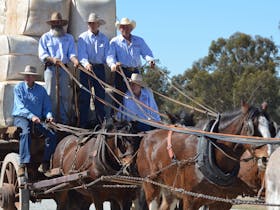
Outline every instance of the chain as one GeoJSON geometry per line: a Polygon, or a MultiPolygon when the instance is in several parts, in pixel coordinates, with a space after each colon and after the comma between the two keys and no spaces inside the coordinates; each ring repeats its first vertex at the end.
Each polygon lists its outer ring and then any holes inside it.
{"type": "Polygon", "coordinates": [[[149,183],[154,185],[168,190],[175,193],[178,193],[194,197],[207,199],[210,200],[216,201],[229,203],[233,205],[252,205],[271,206],[280,206],[280,204],[275,204],[265,203],[264,201],[258,200],[248,200],[234,199],[230,199],[224,198],[198,193],[193,192],[185,190],[186,189],[172,187],[158,182],[152,180],[148,178],[135,177],[125,176],[119,176],[113,175],[115,176],[105,176],[101,179],[105,180],[109,181],[113,179],[115,180],[119,179],[120,181],[127,180],[133,181],[137,183],[141,182],[143,183],[144,182],[149,183]]]}
{"type": "MultiPolygon", "coordinates": [[[[127,188],[137,188],[137,186],[141,186],[144,182],[152,184],[161,188],[163,188],[170,191],[170,192],[183,194],[189,196],[222,202],[229,203],[233,205],[248,205],[271,206],[280,207],[280,204],[276,204],[266,203],[264,201],[260,200],[251,200],[231,199],[223,198],[189,191],[185,190],[186,189],[172,187],[152,180],[149,178],[133,177],[129,176],[114,175],[110,176],[102,176],[95,180],[87,184],[82,184],[82,185],[69,188],[60,189],[55,192],[67,190],[82,189],[80,188],[87,189],[92,186],[96,187],[127,188]],[[129,183],[131,184],[127,184],[119,185],[121,184],[105,185],[97,185],[98,182],[103,182],[101,181],[106,181],[120,183],[129,183]]],[[[40,192],[36,192],[37,195],[41,194],[45,194],[43,192],[39,193],[40,192]]]]}

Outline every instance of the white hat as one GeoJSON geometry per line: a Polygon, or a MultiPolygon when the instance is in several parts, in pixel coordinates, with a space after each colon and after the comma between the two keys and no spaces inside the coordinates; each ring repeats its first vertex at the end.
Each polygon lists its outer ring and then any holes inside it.
{"type": "Polygon", "coordinates": [[[28,64],[25,68],[24,72],[19,72],[19,74],[24,75],[30,75],[39,76],[39,74],[37,72],[35,67],[29,65],[28,64]]]}
{"type": "Polygon", "coordinates": [[[61,13],[57,12],[53,12],[51,15],[51,19],[45,22],[50,25],[55,25],[64,26],[68,24],[68,20],[63,19],[61,13]]]}
{"type": "Polygon", "coordinates": [[[137,73],[132,73],[131,78],[130,77],[129,82],[137,84],[144,87],[145,85],[146,87],[145,81],[144,83],[143,78],[141,74],[137,73]]]}
{"type": "Polygon", "coordinates": [[[93,22],[97,22],[101,25],[102,25],[106,24],[105,20],[101,19],[99,16],[94,13],[90,13],[88,19],[87,23],[88,21],[88,23],[93,22]]]}
{"type": "Polygon", "coordinates": [[[129,20],[129,19],[125,17],[126,18],[122,18],[119,22],[118,20],[115,24],[118,29],[119,29],[119,26],[122,25],[131,25],[133,30],[136,26],[136,22],[133,20],[129,20]]]}

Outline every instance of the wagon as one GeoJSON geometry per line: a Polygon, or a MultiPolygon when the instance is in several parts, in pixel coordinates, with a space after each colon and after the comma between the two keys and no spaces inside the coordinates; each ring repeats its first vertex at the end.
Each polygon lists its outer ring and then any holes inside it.
{"type": "MultiPolygon", "coordinates": [[[[1,164],[0,187],[0,207],[4,210],[29,210],[29,202],[30,200],[34,202],[37,200],[46,199],[53,199],[53,192],[60,189],[66,185],[77,180],[81,180],[87,176],[87,171],[82,172],[64,176],[60,176],[58,171],[54,168],[51,172],[54,178],[48,178],[37,172],[38,162],[41,158],[40,149],[35,154],[33,159],[34,163],[32,166],[28,167],[28,175],[22,176],[24,177],[19,177],[17,173],[19,166],[19,156],[18,152],[19,146],[19,138],[20,128],[12,126],[0,128],[0,152],[1,164]]],[[[34,149],[31,148],[31,153],[32,151],[34,155],[34,149]]],[[[38,143],[36,146],[38,150],[38,143]]]]}

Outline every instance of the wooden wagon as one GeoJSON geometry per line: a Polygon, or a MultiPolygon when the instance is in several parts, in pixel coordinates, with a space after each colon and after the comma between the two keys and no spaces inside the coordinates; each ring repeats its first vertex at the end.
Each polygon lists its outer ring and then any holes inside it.
{"type": "Polygon", "coordinates": [[[18,152],[19,146],[19,138],[20,128],[16,127],[5,127],[0,129],[0,152],[1,164],[0,187],[0,207],[4,210],[29,210],[29,200],[34,201],[44,199],[52,199],[54,195],[53,192],[74,181],[81,180],[86,177],[88,172],[86,171],[69,175],[61,176],[54,175],[60,173],[54,170],[52,172],[55,178],[47,178],[36,170],[38,166],[37,162],[43,157],[40,157],[41,148],[38,149],[38,143],[36,143],[36,151],[31,148],[31,152],[33,153],[34,157],[34,164],[28,170],[28,176],[19,177],[17,173],[19,166],[19,156],[18,152]]]}

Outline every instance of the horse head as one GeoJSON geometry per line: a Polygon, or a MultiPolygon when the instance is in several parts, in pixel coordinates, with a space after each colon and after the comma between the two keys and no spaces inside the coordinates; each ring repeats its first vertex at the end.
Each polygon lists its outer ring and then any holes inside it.
{"type": "Polygon", "coordinates": [[[114,141],[115,149],[116,147],[115,153],[119,160],[123,168],[123,172],[127,174],[128,173],[127,171],[130,167],[134,160],[135,155],[140,143],[141,137],[139,137],[136,133],[136,123],[132,122],[125,121],[121,121],[119,122],[115,122],[114,125],[114,129],[113,129],[116,133],[114,141]]]}
{"type": "Polygon", "coordinates": [[[186,126],[193,126],[195,125],[194,118],[194,113],[192,112],[189,113],[184,110],[183,110],[181,111],[180,111],[174,114],[170,113],[166,111],[165,111],[172,125],[173,124],[178,124],[186,126]]]}

